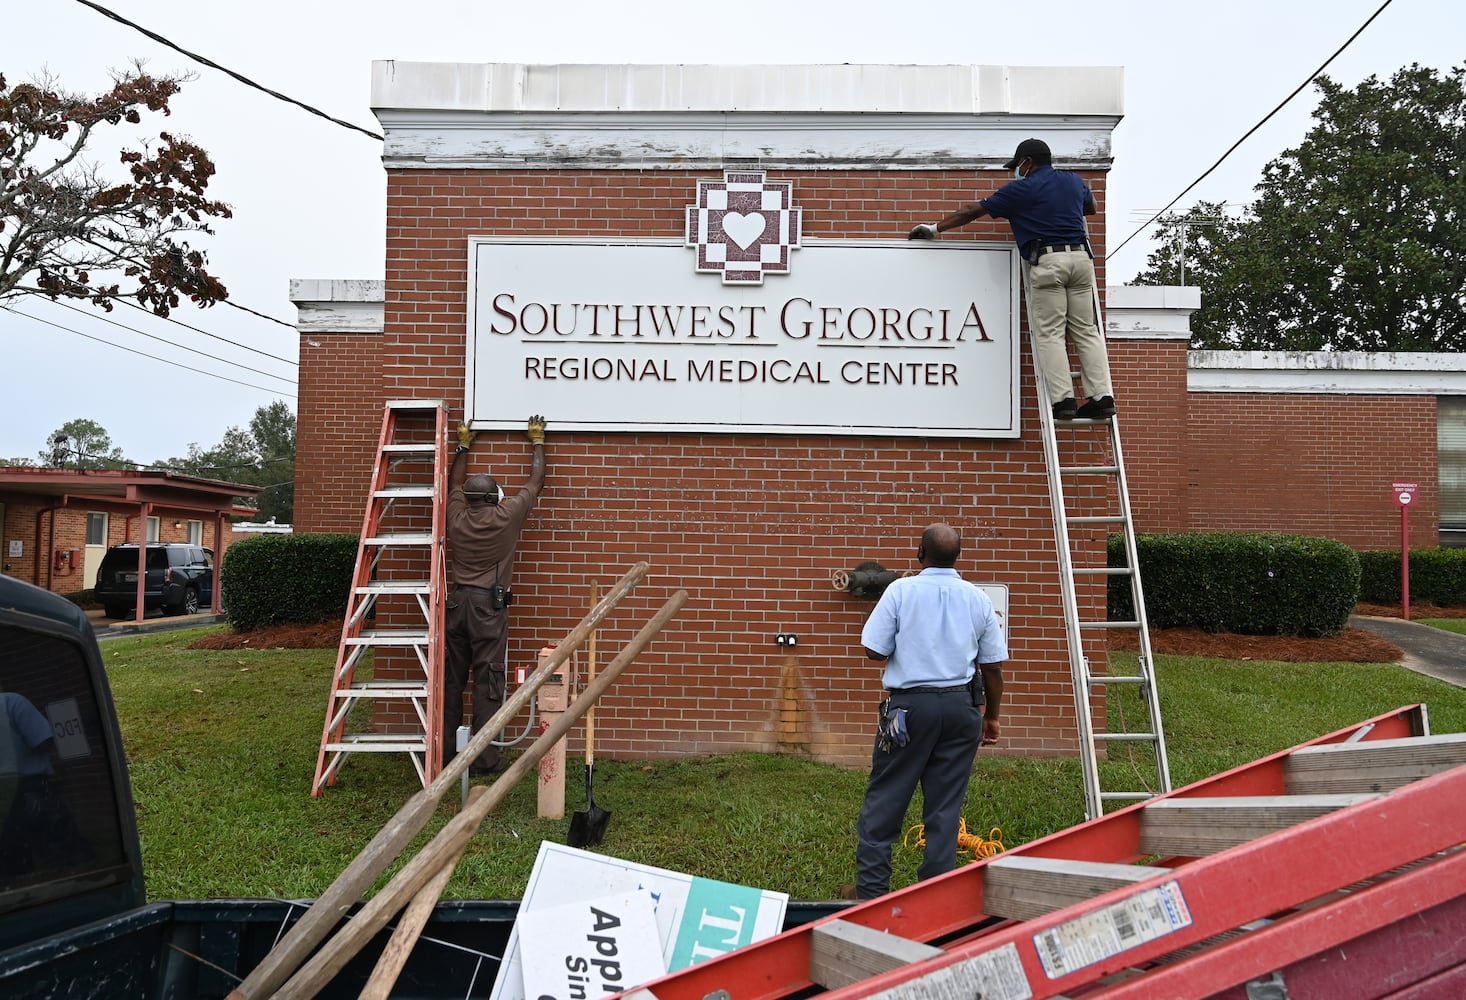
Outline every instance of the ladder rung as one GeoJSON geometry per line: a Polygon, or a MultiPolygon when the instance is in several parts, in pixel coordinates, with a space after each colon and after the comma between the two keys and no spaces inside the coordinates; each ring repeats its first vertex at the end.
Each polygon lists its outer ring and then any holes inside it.
{"type": "Polygon", "coordinates": [[[1100,798],[1104,801],[1139,801],[1154,798],[1157,793],[1146,791],[1110,791],[1101,793],[1100,798]]]}
{"type": "Polygon", "coordinates": [[[1153,741],[1157,738],[1154,733],[1114,733],[1096,732],[1092,734],[1092,738],[1097,741],[1122,742],[1146,742],[1153,741]]]}
{"type": "Polygon", "coordinates": [[[428,692],[426,684],[414,684],[403,682],[377,681],[356,682],[335,692],[336,698],[358,698],[365,697],[388,698],[425,698],[428,692]]]}
{"type": "Polygon", "coordinates": [[[444,399],[409,399],[405,400],[389,400],[384,403],[385,408],[390,410],[431,412],[440,409],[446,409],[447,403],[444,399]]]}
{"type": "Polygon", "coordinates": [[[1290,794],[1389,791],[1411,782],[1466,763],[1466,732],[1341,744],[1327,744],[1295,750],[1284,762],[1285,786],[1290,794]]]}
{"type": "Polygon", "coordinates": [[[1377,794],[1328,795],[1231,796],[1199,798],[1163,799],[1146,806],[1140,813],[1139,853],[1166,856],[1199,857],[1218,852],[1346,807],[1380,798],[1377,794]]]}
{"type": "Polygon", "coordinates": [[[1169,870],[1162,868],[1068,859],[1015,855],[995,858],[986,865],[983,874],[982,909],[990,915],[1019,920],[1033,919],[1120,887],[1147,880],[1169,870]]]}
{"type": "Polygon", "coordinates": [[[372,496],[376,498],[393,499],[432,499],[435,495],[435,488],[431,486],[395,486],[373,491],[372,496]]]}
{"type": "Polygon", "coordinates": [[[439,448],[436,444],[428,443],[409,443],[407,444],[388,444],[383,446],[383,452],[397,454],[435,454],[439,448]]]}
{"type": "Polygon", "coordinates": [[[837,989],[911,963],[925,960],[944,953],[941,949],[883,931],[837,919],[816,925],[811,931],[809,979],[829,990],[837,989]]]}
{"type": "Polygon", "coordinates": [[[1059,472],[1062,474],[1115,474],[1119,472],[1119,466],[1096,466],[1092,467],[1084,466],[1076,466],[1072,467],[1060,467],[1059,472]]]}
{"type": "Polygon", "coordinates": [[[1090,515],[1088,516],[1067,517],[1068,524],[1118,524],[1125,523],[1125,519],[1123,515],[1090,515]]]}
{"type": "Polygon", "coordinates": [[[1100,575],[1123,576],[1132,575],[1132,570],[1128,567],[1084,567],[1082,568],[1075,568],[1071,571],[1076,575],[1100,575]]]}
{"type": "Polygon", "coordinates": [[[408,733],[392,734],[363,733],[348,735],[341,740],[324,743],[322,748],[328,752],[350,751],[355,752],[423,752],[427,749],[425,739],[408,733]]]}
{"type": "Polygon", "coordinates": [[[1092,675],[1089,679],[1089,683],[1093,685],[1120,684],[1143,684],[1148,682],[1149,678],[1135,675],[1092,675]]]}
{"type": "Polygon", "coordinates": [[[368,630],[357,636],[343,638],[343,645],[362,646],[405,646],[425,644],[428,640],[427,632],[390,631],[382,630],[368,630]]]}
{"type": "Polygon", "coordinates": [[[1079,623],[1081,628],[1118,629],[1123,628],[1139,628],[1139,621],[1088,621],[1079,623]]]}
{"type": "Polygon", "coordinates": [[[430,546],[433,541],[433,535],[429,533],[391,533],[382,535],[366,537],[363,544],[378,546],[430,546]]]}
{"type": "Polygon", "coordinates": [[[418,581],[374,581],[364,586],[355,588],[354,592],[358,594],[427,594],[431,591],[429,581],[424,580],[418,581]]]}

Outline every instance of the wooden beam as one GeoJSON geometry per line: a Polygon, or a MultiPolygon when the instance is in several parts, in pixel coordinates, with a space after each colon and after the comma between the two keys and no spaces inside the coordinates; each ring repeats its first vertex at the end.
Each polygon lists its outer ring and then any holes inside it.
{"type": "Polygon", "coordinates": [[[1302,748],[1289,755],[1285,763],[1285,781],[1289,793],[1306,794],[1362,792],[1387,792],[1408,783],[1466,763],[1466,733],[1451,733],[1432,736],[1325,745],[1302,748]]]}
{"type": "Polygon", "coordinates": [[[810,979],[828,989],[835,989],[892,969],[943,954],[942,949],[863,926],[836,919],[818,924],[813,928],[810,946],[810,979]]]}
{"type": "Polygon", "coordinates": [[[1141,853],[1165,856],[1200,857],[1216,853],[1346,807],[1381,797],[1373,794],[1333,795],[1234,796],[1159,800],[1149,804],[1141,811],[1141,853]]]}
{"type": "Polygon", "coordinates": [[[1018,855],[989,860],[984,871],[983,910],[990,915],[1023,920],[1030,919],[1094,897],[1119,887],[1131,885],[1171,871],[1165,868],[1018,855]]]}

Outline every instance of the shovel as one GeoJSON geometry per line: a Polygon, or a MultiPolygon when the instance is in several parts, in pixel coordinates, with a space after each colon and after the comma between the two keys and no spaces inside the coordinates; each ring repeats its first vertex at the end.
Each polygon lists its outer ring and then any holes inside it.
{"type": "MultiPolygon", "coordinates": [[[[599,845],[602,841],[611,816],[610,812],[596,806],[593,799],[594,737],[594,707],[586,712],[586,789],[587,809],[573,813],[567,836],[567,845],[577,848],[599,845]]],[[[587,643],[587,682],[594,682],[596,669],[596,631],[591,631],[587,643]]],[[[593,605],[599,598],[599,587],[595,587],[593,605]]]]}

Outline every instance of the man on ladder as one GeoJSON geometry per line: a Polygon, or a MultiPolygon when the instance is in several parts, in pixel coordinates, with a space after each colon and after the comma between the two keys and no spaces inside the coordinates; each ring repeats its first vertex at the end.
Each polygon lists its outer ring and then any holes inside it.
{"type": "MultiPolygon", "coordinates": [[[[475,436],[466,424],[458,425],[458,442],[450,472],[446,515],[446,532],[452,556],[453,589],[447,604],[443,694],[442,761],[445,767],[456,754],[456,731],[462,719],[463,696],[471,670],[473,681],[472,730],[476,733],[501,707],[505,694],[508,608],[512,602],[511,575],[519,534],[543,487],[546,470],[544,447],[546,421],[542,416],[530,416],[526,433],[533,449],[530,479],[524,489],[508,500],[495,478],[485,474],[467,475],[467,455],[475,436]]],[[[498,774],[509,766],[492,745],[470,766],[470,775],[498,774]]]]}
{"type": "Polygon", "coordinates": [[[1003,169],[1013,170],[1015,179],[987,197],[969,204],[933,224],[917,225],[908,236],[912,239],[934,239],[942,232],[963,226],[984,216],[1007,219],[1025,262],[1030,324],[1035,334],[1039,364],[1055,419],[1106,418],[1116,414],[1105,343],[1097,321],[1093,252],[1087,239],[1084,217],[1097,213],[1092,194],[1078,174],[1053,169],[1050,148],[1041,139],[1024,139],[1003,169]],[[1087,401],[1077,407],[1065,340],[1066,333],[1074,343],[1079,359],[1087,401]]]}

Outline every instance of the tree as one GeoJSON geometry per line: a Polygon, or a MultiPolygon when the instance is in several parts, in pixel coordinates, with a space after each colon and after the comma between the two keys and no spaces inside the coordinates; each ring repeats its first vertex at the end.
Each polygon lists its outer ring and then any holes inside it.
{"type": "Polygon", "coordinates": [[[1227,215],[1225,203],[1201,201],[1184,213],[1174,213],[1163,216],[1158,221],[1164,235],[1158,247],[1148,256],[1148,268],[1134,279],[1134,284],[1202,286],[1203,292],[1200,309],[1191,316],[1192,346],[1204,341],[1221,341],[1227,332],[1229,320],[1224,314],[1225,297],[1215,293],[1222,281],[1223,248],[1235,242],[1241,221],[1227,215]]]}
{"type": "MultiPolygon", "coordinates": [[[[257,409],[247,430],[236,426],[228,428],[219,444],[207,450],[192,442],[185,456],[172,458],[159,462],[154,466],[204,478],[265,487],[258,496],[258,517],[288,524],[293,518],[293,488],[295,449],[295,418],[285,401],[278,400],[257,409]]],[[[240,498],[245,503],[257,502],[246,498],[240,498]]]]}
{"type": "MultiPolygon", "coordinates": [[[[1456,68],[1443,74],[1416,64],[1400,70],[1386,83],[1372,76],[1351,91],[1322,76],[1315,82],[1323,97],[1313,114],[1315,124],[1298,147],[1267,164],[1246,218],[1217,232],[1187,272],[1196,273],[1211,315],[1195,326],[1192,347],[1259,349],[1457,352],[1466,348],[1466,70],[1456,68]]],[[[1164,274],[1153,254],[1148,268],[1136,281],[1157,284],[1164,274]]]]}
{"type": "Polygon", "coordinates": [[[78,418],[68,422],[48,437],[46,447],[38,453],[42,465],[59,468],[125,468],[133,464],[126,460],[120,448],[114,446],[108,433],[100,424],[88,419],[78,418]]]}
{"type": "Polygon", "coordinates": [[[228,297],[226,287],[208,272],[205,254],[188,243],[189,234],[213,234],[210,219],[232,217],[229,207],[204,195],[215,168],[205,150],[164,130],[139,150],[123,149],[119,157],[129,179],[118,183],[85,157],[100,128],[142,122],[142,111],[169,113],[169,100],[179,92],[183,78],[150,76],[139,68],[115,76],[112,89],[94,97],[59,92],[49,79],[8,88],[0,75],[0,302],[26,294],[85,300],[109,312],[115,299],[128,297],[164,317],[186,297],[202,307],[228,297]]]}

